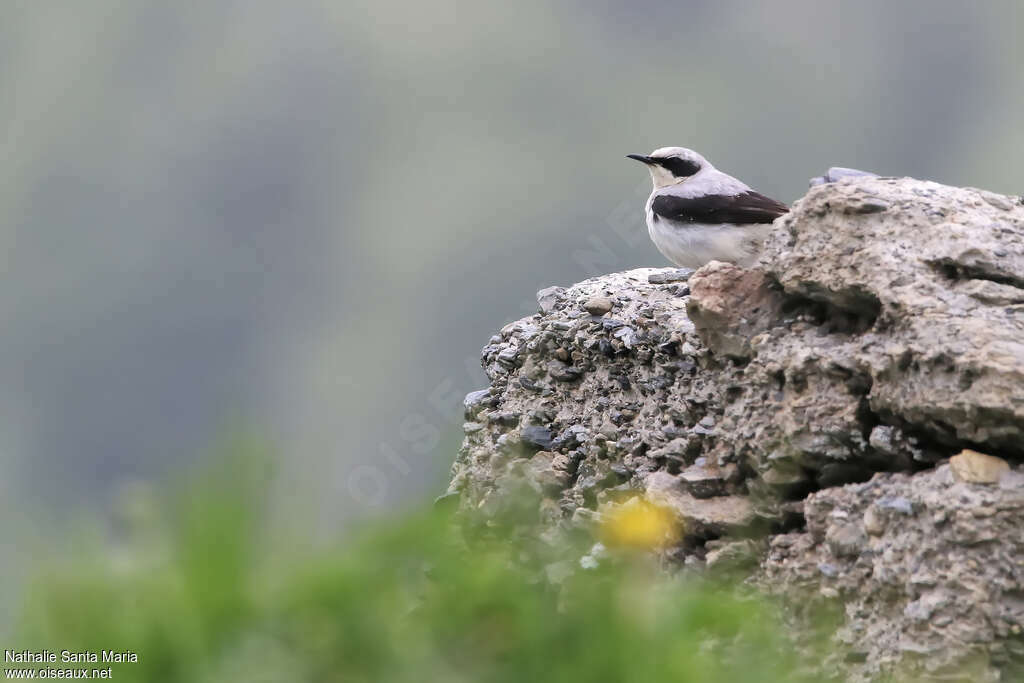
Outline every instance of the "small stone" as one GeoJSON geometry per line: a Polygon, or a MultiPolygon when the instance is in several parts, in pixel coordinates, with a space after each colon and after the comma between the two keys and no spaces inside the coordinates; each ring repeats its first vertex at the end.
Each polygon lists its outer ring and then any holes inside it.
{"type": "Polygon", "coordinates": [[[516,426],[519,422],[521,418],[520,413],[509,411],[502,411],[500,412],[495,412],[487,415],[487,419],[490,424],[511,427],[516,426]]]}
{"type": "Polygon", "coordinates": [[[1013,206],[1010,198],[988,191],[981,190],[979,193],[984,200],[992,206],[998,209],[1005,211],[1012,210],[1013,206]]]}
{"type": "Polygon", "coordinates": [[[788,463],[779,463],[771,467],[761,474],[762,481],[780,493],[796,490],[806,486],[809,480],[807,474],[803,469],[788,463]]]}
{"type": "Polygon", "coordinates": [[[688,268],[681,268],[677,269],[667,269],[657,273],[650,274],[647,281],[651,284],[666,284],[680,282],[686,282],[695,271],[688,268]]]}
{"type": "Polygon", "coordinates": [[[570,366],[565,363],[558,360],[554,360],[548,363],[547,369],[550,375],[555,379],[560,381],[571,382],[579,378],[582,374],[582,370],[576,367],[570,366]]]}
{"type": "Polygon", "coordinates": [[[893,444],[893,426],[878,425],[873,428],[869,436],[869,442],[872,447],[881,452],[887,455],[894,455],[897,451],[893,444]]]}
{"type": "Polygon", "coordinates": [[[613,334],[614,338],[621,340],[622,344],[628,349],[632,349],[635,343],[636,333],[634,329],[628,326],[626,327],[622,327],[616,330],[613,334]]]}
{"type": "Polygon", "coordinates": [[[740,541],[723,543],[706,554],[706,569],[713,571],[725,571],[746,569],[755,566],[758,562],[759,549],[757,543],[751,540],[740,541]]]}
{"type": "Polygon", "coordinates": [[[499,363],[507,367],[512,368],[516,367],[518,363],[517,361],[519,354],[519,349],[516,347],[510,347],[498,353],[496,359],[499,363]]]}
{"type": "Polygon", "coordinates": [[[894,511],[904,515],[913,515],[914,511],[912,502],[906,498],[901,496],[886,496],[878,499],[875,505],[881,509],[894,511]]]}
{"type": "Polygon", "coordinates": [[[830,167],[826,175],[828,182],[836,182],[843,179],[858,177],[878,177],[876,173],[845,167],[830,167]]]}
{"type": "Polygon", "coordinates": [[[722,471],[718,468],[705,465],[694,464],[684,470],[677,476],[684,481],[689,492],[697,498],[708,498],[725,494],[725,482],[722,471]]]}
{"type": "Polygon", "coordinates": [[[589,314],[596,316],[601,316],[611,311],[613,304],[610,298],[602,296],[595,296],[584,302],[583,307],[589,314]]]}
{"type": "Polygon", "coordinates": [[[531,458],[526,475],[528,483],[538,492],[550,496],[558,496],[569,481],[569,474],[562,470],[558,470],[553,467],[553,454],[548,452],[540,451],[531,458]]]}
{"type": "Polygon", "coordinates": [[[872,536],[881,536],[885,529],[885,523],[883,517],[874,506],[868,508],[865,512],[863,520],[863,525],[866,532],[872,536]]]}
{"type": "Polygon", "coordinates": [[[538,291],[537,295],[537,299],[540,312],[546,315],[555,310],[557,303],[564,299],[565,289],[561,287],[553,286],[538,291]]]}
{"type": "Polygon", "coordinates": [[[1009,466],[1003,459],[967,449],[965,449],[950,459],[950,466],[955,480],[962,482],[980,484],[995,484],[1000,480],[1001,476],[1010,470],[1009,466]]]}
{"type": "Polygon", "coordinates": [[[837,557],[854,558],[858,556],[866,542],[866,538],[861,524],[854,522],[835,524],[830,525],[826,532],[826,542],[833,554],[837,557]]]}
{"type": "Polygon", "coordinates": [[[879,177],[875,173],[844,167],[831,167],[825,174],[809,179],[809,186],[811,187],[839,181],[846,178],[863,177],[879,177]]]}
{"type": "Polygon", "coordinates": [[[630,470],[624,465],[617,463],[610,465],[610,469],[613,473],[624,479],[630,478],[631,474],[630,470]]]}
{"type": "Polygon", "coordinates": [[[531,446],[539,450],[550,450],[552,446],[552,434],[550,429],[540,426],[531,425],[522,429],[520,436],[522,442],[531,446]]]}
{"type": "Polygon", "coordinates": [[[889,203],[880,199],[867,197],[849,204],[849,209],[852,213],[861,214],[872,214],[887,211],[890,207],[889,203]]]}
{"type": "Polygon", "coordinates": [[[525,376],[520,376],[517,381],[521,387],[529,391],[535,392],[539,392],[543,390],[544,386],[539,384],[530,378],[525,376]]]}
{"type": "Polygon", "coordinates": [[[465,415],[467,419],[471,419],[484,407],[493,403],[493,400],[490,395],[490,389],[482,389],[484,390],[473,391],[466,395],[463,402],[465,415]]]}

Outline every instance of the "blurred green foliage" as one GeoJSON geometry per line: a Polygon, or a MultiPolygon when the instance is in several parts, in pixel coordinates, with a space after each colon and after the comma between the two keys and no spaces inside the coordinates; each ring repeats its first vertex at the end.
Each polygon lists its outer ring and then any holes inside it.
{"type": "MultiPolygon", "coordinates": [[[[263,521],[270,462],[252,444],[236,442],[164,502],[136,495],[118,540],[49,566],[30,585],[16,642],[18,649],[133,650],[139,662],[112,666],[115,681],[417,681],[796,681],[792,657],[770,608],[756,600],[740,599],[729,589],[665,576],[648,556],[632,554],[603,562],[597,569],[576,571],[557,588],[543,578],[549,556],[540,562],[525,544],[510,543],[504,529],[486,525],[454,527],[449,513],[433,507],[360,529],[337,548],[290,554],[277,551],[289,544],[273,540],[263,521]]],[[[580,548],[566,548],[562,561],[575,563],[580,548]]]]}

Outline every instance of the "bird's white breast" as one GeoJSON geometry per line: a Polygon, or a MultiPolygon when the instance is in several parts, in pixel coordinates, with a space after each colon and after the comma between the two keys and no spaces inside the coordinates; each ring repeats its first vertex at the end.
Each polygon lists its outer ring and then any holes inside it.
{"type": "Polygon", "coordinates": [[[732,262],[745,267],[752,266],[759,256],[761,244],[771,228],[771,224],[705,224],[673,221],[654,215],[651,206],[655,198],[660,195],[668,195],[687,199],[716,195],[735,196],[750,190],[749,186],[735,178],[716,169],[709,165],[687,180],[668,186],[655,188],[646,203],[646,216],[650,237],[660,252],[670,261],[680,267],[697,268],[713,260],[732,262]]]}
{"type": "Polygon", "coordinates": [[[670,261],[680,267],[697,268],[713,260],[732,262],[748,268],[756,261],[761,243],[771,228],[771,224],[753,224],[749,225],[719,224],[679,223],[661,218],[656,219],[648,206],[647,221],[650,237],[660,252],[670,261]]]}

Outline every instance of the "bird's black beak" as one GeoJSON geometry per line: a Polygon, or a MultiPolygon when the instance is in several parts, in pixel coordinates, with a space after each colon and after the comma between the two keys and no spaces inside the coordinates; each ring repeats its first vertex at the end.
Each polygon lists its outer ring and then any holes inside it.
{"type": "Polygon", "coordinates": [[[635,154],[629,154],[625,157],[636,160],[649,165],[655,162],[648,156],[635,154]]]}

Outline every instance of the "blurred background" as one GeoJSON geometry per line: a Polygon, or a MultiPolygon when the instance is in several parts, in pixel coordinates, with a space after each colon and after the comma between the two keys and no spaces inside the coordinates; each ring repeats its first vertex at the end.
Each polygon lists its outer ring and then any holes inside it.
{"type": "Polygon", "coordinates": [[[278,453],[273,515],[324,539],[338,535],[350,521],[421,501],[442,492],[459,440],[462,395],[485,384],[477,351],[500,326],[533,310],[535,290],[621,269],[665,264],[641,231],[647,173],[623,156],[667,145],[691,146],[764,193],[790,202],[803,194],[809,177],[837,164],[1017,194],[1024,191],[1024,90],[1021,86],[1023,11],[1019,2],[735,2],[644,0],[481,2],[211,0],[203,3],[95,0],[89,3],[5,2],[0,9],[0,505],[6,560],[40,529],[64,528],[83,511],[103,510],[125,493],[203,458],[219,435],[237,430],[258,434],[278,453]]]}

